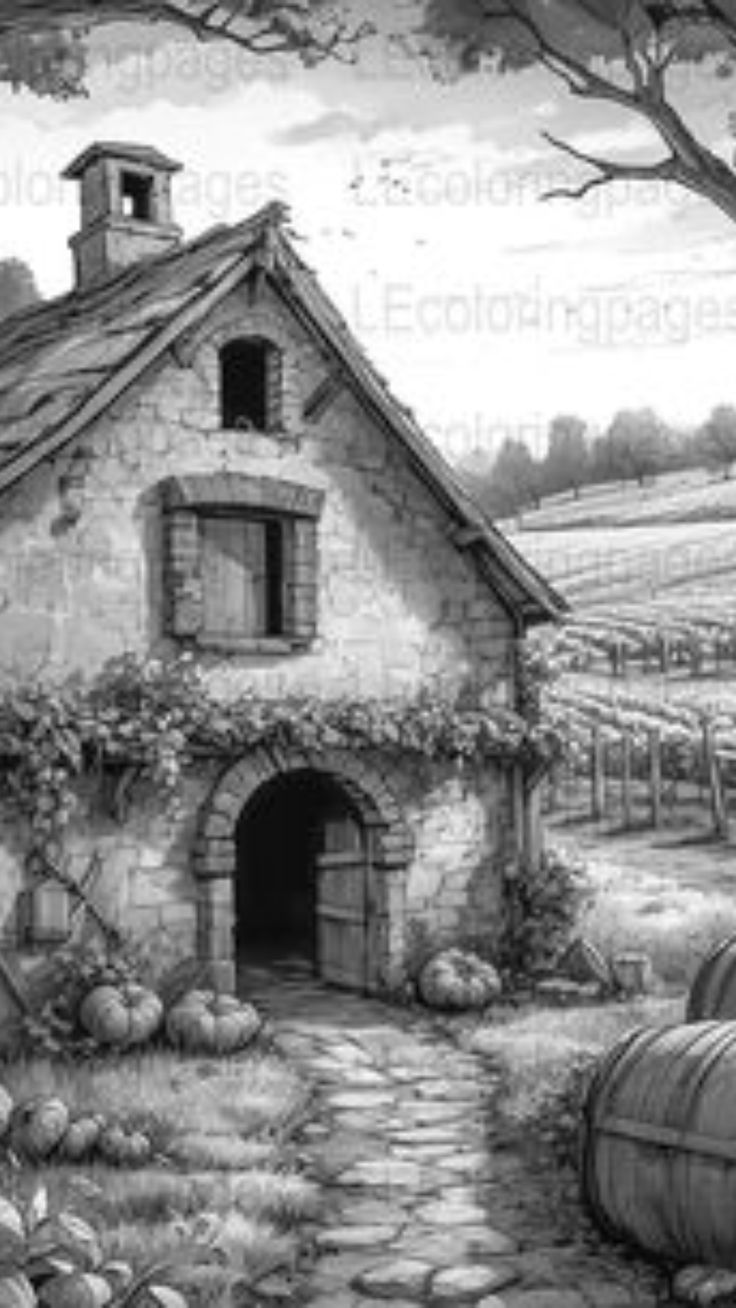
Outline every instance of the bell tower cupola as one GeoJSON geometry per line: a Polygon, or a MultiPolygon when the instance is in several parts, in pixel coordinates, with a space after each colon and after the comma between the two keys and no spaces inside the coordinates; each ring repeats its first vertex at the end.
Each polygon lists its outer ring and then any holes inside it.
{"type": "Polygon", "coordinates": [[[80,182],[81,228],[70,240],[74,258],[76,288],[82,290],[104,281],[129,266],[164,253],[178,245],[182,234],[172,217],[171,179],[182,166],[153,148],[134,144],[105,142],[92,144],[64,170],[63,178],[80,182]]]}

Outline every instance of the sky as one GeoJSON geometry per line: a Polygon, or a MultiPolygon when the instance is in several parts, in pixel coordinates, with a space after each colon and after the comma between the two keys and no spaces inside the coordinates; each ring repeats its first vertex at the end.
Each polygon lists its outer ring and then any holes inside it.
{"type": "MultiPolygon", "coordinates": [[[[456,463],[495,451],[506,436],[520,437],[542,454],[550,419],[561,412],[577,413],[598,430],[621,408],[653,406],[672,424],[697,424],[717,402],[736,403],[736,227],[706,203],[665,184],[627,183],[594,192],[584,202],[542,200],[546,188],[578,182],[582,174],[540,137],[548,129],[581,148],[622,158],[653,159],[658,154],[641,122],[607,106],[578,106],[543,69],[507,76],[478,75],[445,85],[374,47],[357,70],[324,65],[307,71],[282,58],[267,64],[225,43],[152,45],[144,31],[124,26],[97,33],[86,99],[59,103],[0,88],[0,258],[18,256],[32,267],[43,295],[63,294],[72,282],[68,239],[78,226],[77,188],[58,174],[91,140],[129,140],[152,144],[184,163],[174,191],[177,218],[189,238],[218,223],[238,221],[272,198],[287,202],[301,255],[313,269],[400,400],[412,409],[432,439],[456,463]]],[[[675,88],[676,101],[708,142],[729,156],[728,113],[736,95],[731,82],[681,70],[675,88]]]]}

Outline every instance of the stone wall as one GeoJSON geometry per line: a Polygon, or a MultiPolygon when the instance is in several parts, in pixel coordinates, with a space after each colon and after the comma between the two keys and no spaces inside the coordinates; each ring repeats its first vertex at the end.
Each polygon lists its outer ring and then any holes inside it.
{"type": "Polygon", "coordinates": [[[0,677],[26,676],[30,668],[58,676],[80,668],[89,673],[122,650],[164,649],[161,505],[156,487],[169,476],[229,470],[291,480],[326,492],[319,530],[320,570],[319,635],[310,649],[297,654],[212,660],[220,679],[235,686],[245,680],[274,695],[299,688],[320,693],[392,694],[412,691],[422,684],[452,686],[472,675],[483,679],[502,700],[510,697],[510,620],[468,559],[450,543],[446,519],[408,464],[408,459],[344,390],[313,424],[301,420],[302,406],[326,374],[327,365],[305,333],[267,301],[254,310],[236,296],[183,352],[150,372],[77,445],[76,477],[89,461],[79,492],[81,515],[71,524],[62,514],[57,484],[68,469],[73,450],[33,474],[4,498],[0,543],[0,589],[4,634],[0,677]],[[284,351],[284,432],[274,435],[219,430],[217,348],[244,327],[270,336],[284,351]]]}
{"type": "MultiPolygon", "coordinates": [[[[459,939],[492,947],[501,925],[501,884],[513,849],[508,775],[496,769],[475,770],[413,760],[406,766],[375,755],[344,760],[331,753],[312,762],[338,779],[368,824],[378,822],[379,840],[374,846],[375,916],[371,934],[376,955],[371,965],[374,990],[400,985],[407,962],[430,941],[436,945],[459,939]]],[[[156,974],[164,971],[179,958],[199,953],[210,961],[221,983],[231,984],[234,917],[235,828],[243,806],[276,770],[288,771],[292,761],[283,755],[276,769],[272,759],[250,756],[224,772],[217,765],[198,766],[174,801],[165,806],[143,786],[132,787],[129,807],[121,819],[97,811],[74,822],[68,842],[70,872],[83,880],[95,853],[100,856],[100,876],[90,888],[91,900],[107,921],[132,937],[156,974]]],[[[0,866],[6,911],[0,930],[5,952],[17,946],[15,895],[22,883],[17,850],[2,850],[0,866]]],[[[96,938],[98,928],[87,918],[87,937],[96,938]]]]}
{"type": "MultiPolygon", "coordinates": [[[[75,446],[30,475],[4,499],[0,538],[0,603],[4,609],[0,678],[6,682],[34,675],[58,679],[78,670],[89,675],[122,651],[166,653],[174,647],[166,628],[160,483],[173,476],[234,472],[297,482],[325,495],[319,525],[319,596],[317,637],[299,651],[200,656],[214,687],[227,696],[248,685],[274,697],[290,692],[386,696],[411,694],[423,687],[451,691],[472,676],[499,702],[513,702],[512,623],[469,559],[450,541],[447,521],[404,453],[344,389],[312,423],[303,420],[302,407],[324,379],[330,363],[296,323],[267,296],[254,307],[238,293],[209,322],[134,386],[75,446]],[[283,350],[284,430],[270,434],[219,429],[217,349],[230,337],[247,331],[268,336],[283,350]],[[75,492],[72,513],[60,492],[60,481],[71,476],[75,492]]],[[[411,760],[391,767],[388,781],[414,838],[412,858],[387,884],[389,954],[395,961],[405,954],[412,919],[441,935],[492,933],[497,925],[501,868],[509,855],[509,779],[493,771],[470,779],[448,768],[419,767],[411,760]]],[[[142,938],[162,938],[172,954],[192,951],[208,909],[191,865],[197,822],[215,773],[207,770],[192,781],[178,813],[163,813],[157,805],[134,806],[124,826],[102,819],[75,832],[70,843],[73,872],[82,872],[97,847],[105,868],[97,893],[107,912],[142,938]]],[[[21,881],[22,836],[12,831],[0,840],[0,886],[10,907],[21,881]]],[[[228,932],[228,883],[222,880],[218,929],[228,932]]],[[[13,910],[9,907],[2,927],[7,940],[13,933],[13,910]]]]}

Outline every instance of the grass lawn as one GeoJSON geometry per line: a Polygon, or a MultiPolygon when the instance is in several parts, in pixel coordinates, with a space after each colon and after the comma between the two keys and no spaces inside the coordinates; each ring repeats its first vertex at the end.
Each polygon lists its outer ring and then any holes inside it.
{"type": "Polygon", "coordinates": [[[502,1008],[466,1034],[468,1046],[498,1062],[503,1069],[505,1088],[504,1107],[510,1121],[533,1123],[541,1105],[564,1086],[573,1068],[606,1052],[623,1034],[637,1026],[673,1024],[684,1021],[687,990],[700,963],[716,944],[736,930],[736,876],[733,847],[708,841],[694,842],[682,833],[641,831],[610,834],[592,822],[573,827],[557,822],[548,829],[547,841],[584,861],[593,894],[577,929],[603,953],[646,952],[652,961],[655,977],[651,993],[633,1000],[572,1007],[542,1005],[502,1008]]]}
{"type": "Polygon", "coordinates": [[[497,1020],[478,1027],[468,1042],[471,1049],[498,1062],[504,1071],[504,1111],[508,1119],[522,1127],[534,1121],[546,1099],[564,1088],[571,1070],[578,1062],[602,1055],[622,1036],[637,1026],[670,1024],[683,1020],[683,1005],[681,996],[657,995],[629,1001],[562,1008],[540,1005],[506,1012],[497,1020]]]}
{"type": "Polygon", "coordinates": [[[87,1219],[99,1233],[106,1258],[127,1260],[137,1268],[178,1256],[200,1238],[211,1241],[228,1256],[231,1265],[181,1269],[175,1282],[188,1293],[193,1308],[213,1308],[222,1303],[228,1276],[234,1271],[250,1283],[274,1271],[293,1272],[300,1252],[300,1228],[318,1213],[318,1194],[311,1182],[301,1175],[292,1138],[296,1126],[309,1112],[308,1093],[288,1065],[274,1057],[247,1053],[231,1059],[206,1059],[156,1052],[95,1063],[70,1065],[36,1059],[5,1066],[0,1077],[16,1101],[38,1094],[59,1096],[77,1113],[97,1112],[149,1131],[156,1150],[152,1163],[141,1169],[114,1168],[102,1163],[24,1165],[19,1172],[6,1160],[0,1167],[0,1194],[30,1196],[39,1184],[46,1185],[51,1203],[87,1219]]]}

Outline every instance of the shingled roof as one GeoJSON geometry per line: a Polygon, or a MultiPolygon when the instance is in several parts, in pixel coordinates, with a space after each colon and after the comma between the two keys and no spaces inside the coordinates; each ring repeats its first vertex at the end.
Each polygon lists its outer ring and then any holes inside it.
{"type": "Polygon", "coordinates": [[[10,487],[81,433],[258,266],[263,267],[274,289],[330,353],[343,381],[406,451],[417,474],[446,511],[457,548],[471,551],[492,588],[523,624],[557,618],[565,612],[566,603],[491,524],[406,408],[398,403],[287,236],[287,211],[279,204],[269,204],[238,226],[219,226],[168,253],[134,265],[101,284],[35,306],[3,321],[0,345],[0,492],[10,487]]]}

